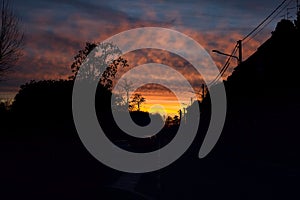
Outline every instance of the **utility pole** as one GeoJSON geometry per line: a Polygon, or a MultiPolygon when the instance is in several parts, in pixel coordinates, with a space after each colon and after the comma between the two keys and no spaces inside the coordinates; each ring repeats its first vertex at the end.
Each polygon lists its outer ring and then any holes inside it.
{"type": "Polygon", "coordinates": [[[184,121],[181,121],[185,124],[186,124],[186,120],[187,108],[185,107],[186,105],[187,104],[183,103],[182,104],[183,114],[180,108],[180,119],[184,121]]]}
{"type": "Polygon", "coordinates": [[[238,60],[239,64],[241,64],[243,60],[242,57],[242,52],[243,54],[242,49],[242,40],[238,40],[237,43],[238,43],[238,47],[239,51],[238,60]]]}
{"type": "Polygon", "coordinates": [[[232,57],[236,59],[237,59],[239,65],[240,64],[241,64],[243,60],[242,57],[243,57],[242,52],[243,54],[242,45],[242,40],[238,40],[237,42],[237,46],[234,48],[238,48],[239,51],[238,52],[239,55],[237,56],[221,52],[217,50],[213,50],[211,51],[222,55],[224,55],[230,57],[232,57]]]}
{"type": "Polygon", "coordinates": [[[178,112],[179,112],[179,116],[181,122],[182,119],[182,112],[181,107],[178,112]]]}

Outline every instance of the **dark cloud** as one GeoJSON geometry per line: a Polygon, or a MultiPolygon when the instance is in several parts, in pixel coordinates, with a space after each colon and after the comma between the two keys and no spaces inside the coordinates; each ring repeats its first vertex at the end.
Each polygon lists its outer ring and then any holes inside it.
{"type": "MultiPolygon", "coordinates": [[[[15,73],[9,75],[9,80],[1,83],[0,89],[0,93],[10,91],[22,84],[32,79],[61,78],[67,76],[70,71],[69,67],[73,60],[73,56],[84,47],[85,42],[90,41],[101,41],[112,35],[131,28],[147,26],[156,26],[173,28],[190,36],[203,45],[209,53],[213,47],[226,52],[230,51],[235,42],[249,32],[277,6],[281,3],[281,0],[266,0],[262,1],[254,0],[250,1],[232,0],[223,1],[211,0],[191,0],[187,1],[173,0],[133,1],[112,0],[108,1],[96,0],[17,0],[13,1],[16,12],[20,17],[25,29],[26,43],[24,56],[19,63],[15,73]]],[[[259,42],[255,40],[247,47],[245,47],[245,55],[249,55],[255,49],[259,42]]],[[[264,36],[260,41],[266,38],[274,27],[274,24],[270,24],[262,34],[264,36]]],[[[224,59],[214,55],[211,56],[216,60],[218,66],[222,65],[224,59]]]]}

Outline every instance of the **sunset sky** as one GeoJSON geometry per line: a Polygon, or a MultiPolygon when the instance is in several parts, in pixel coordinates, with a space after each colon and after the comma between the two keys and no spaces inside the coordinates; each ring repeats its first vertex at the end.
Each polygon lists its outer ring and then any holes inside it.
{"type": "MultiPolygon", "coordinates": [[[[252,30],[282,2],[282,0],[253,0],[249,1],[233,0],[222,1],[212,0],[192,0],[188,1],[170,0],[135,1],[121,0],[25,0],[12,0],[15,12],[20,18],[25,32],[26,41],[24,49],[24,54],[14,72],[9,74],[6,81],[0,83],[0,98],[13,97],[21,85],[31,80],[56,79],[65,79],[72,73],[70,67],[77,52],[85,46],[85,42],[90,41],[100,42],[115,34],[129,29],[149,26],[170,28],[181,32],[191,37],[201,44],[213,58],[219,68],[224,64],[226,57],[211,53],[211,49],[217,49],[223,52],[230,53],[234,47],[237,40],[241,39],[252,30]]],[[[277,23],[282,18],[283,12],[263,29],[261,33],[244,45],[244,59],[251,55],[262,42],[269,38],[277,23]]],[[[166,98],[163,92],[154,93],[149,90],[145,93],[148,103],[164,102],[164,104],[175,105],[174,98],[166,98]]],[[[128,61],[134,65],[144,63],[150,59],[161,54],[156,52],[149,52],[144,54],[145,59],[141,56],[128,61]]],[[[191,81],[199,79],[198,74],[188,73],[190,69],[183,69],[182,73],[186,72],[186,77],[191,81]]],[[[161,60],[168,60],[164,63],[171,65],[174,60],[169,54],[163,53],[161,60]]],[[[230,74],[237,62],[233,62],[226,75],[230,74]]],[[[296,0],[289,5],[289,7],[295,6],[296,0]]],[[[195,81],[195,87],[199,87],[199,82],[195,81]]],[[[187,96],[187,102],[191,97],[187,96]]]]}

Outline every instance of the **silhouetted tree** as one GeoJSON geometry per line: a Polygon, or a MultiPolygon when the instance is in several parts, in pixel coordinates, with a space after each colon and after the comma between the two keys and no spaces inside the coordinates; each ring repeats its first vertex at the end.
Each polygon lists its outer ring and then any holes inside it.
{"type": "Polygon", "coordinates": [[[169,116],[165,119],[167,120],[165,122],[166,126],[170,127],[168,126],[172,126],[173,122],[173,120],[171,116],[169,116]]]}
{"type": "Polygon", "coordinates": [[[70,76],[69,79],[74,79],[76,76],[78,72],[80,67],[83,63],[87,56],[97,45],[98,44],[94,43],[87,42],[85,47],[84,49],[79,51],[78,53],[74,58],[75,61],[72,63],[71,67],[73,75],[70,76]]]}
{"type": "Polygon", "coordinates": [[[179,116],[175,115],[173,118],[173,125],[179,125],[180,124],[180,120],[179,116]]]}
{"type": "Polygon", "coordinates": [[[9,1],[2,0],[1,7],[1,17],[0,40],[0,78],[9,70],[14,66],[19,59],[22,54],[22,48],[24,41],[24,34],[21,30],[19,24],[19,20],[14,13],[9,1]]]}
{"type": "Polygon", "coordinates": [[[0,114],[1,114],[5,113],[6,109],[6,106],[4,102],[0,101],[0,114]]]}
{"type": "Polygon", "coordinates": [[[291,34],[294,34],[296,29],[295,28],[295,27],[292,21],[285,19],[283,19],[279,22],[278,22],[277,26],[276,26],[274,34],[276,35],[287,36],[291,36],[291,34]]]}
{"type": "Polygon", "coordinates": [[[113,85],[113,80],[111,79],[115,78],[117,71],[119,67],[127,67],[129,66],[127,60],[121,57],[118,57],[118,59],[113,60],[105,70],[103,73],[101,79],[100,77],[100,82],[105,88],[110,89],[111,89],[113,85]]]}
{"type": "Polygon", "coordinates": [[[137,93],[135,93],[131,101],[130,100],[130,104],[131,110],[134,110],[135,106],[137,106],[137,111],[140,111],[140,108],[141,104],[145,102],[146,100],[141,94],[137,93]]]}
{"type": "Polygon", "coordinates": [[[130,99],[129,94],[130,90],[133,89],[133,84],[132,82],[127,80],[128,79],[124,79],[123,83],[120,85],[122,89],[126,94],[125,93],[126,97],[125,102],[128,110],[129,107],[129,97],[130,99]]]}
{"type": "Polygon", "coordinates": [[[99,80],[101,84],[105,87],[109,89],[111,88],[113,83],[112,78],[115,78],[117,71],[118,67],[129,67],[127,60],[126,60],[120,56],[122,52],[117,46],[111,43],[94,43],[87,42],[85,48],[79,51],[77,55],[73,58],[76,60],[72,63],[71,67],[73,75],[68,78],[73,80],[76,76],[79,78],[88,79],[99,80]],[[80,67],[84,63],[88,64],[84,71],[80,75],[83,77],[78,77],[77,75],[80,67]],[[118,59],[114,59],[117,55],[118,59]],[[103,75],[100,77],[101,73],[103,75]]]}
{"type": "Polygon", "coordinates": [[[1,106],[6,110],[9,110],[13,102],[13,99],[7,98],[3,98],[5,99],[0,99],[1,106]]]}
{"type": "Polygon", "coordinates": [[[117,111],[128,111],[128,107],[126,103],[125,105],[125,102],[123,96],[119,94],[112,94],[111,101],[112,102],[113,102],[112,106],[112,110],[117,111]]]}
{"type": "Polygon", "coordinates": [[[21,86],[19,91],[15,97],[15,100],[12,105],[12,110],[19,118],[26,116],[26,119],[35,120],[45,119],[50,120],[54,119],[71,117],[72,112],[71,111],[72,92],[73,82],[64,80],[52,80],[34,81],[34,80],[21,86]]]}

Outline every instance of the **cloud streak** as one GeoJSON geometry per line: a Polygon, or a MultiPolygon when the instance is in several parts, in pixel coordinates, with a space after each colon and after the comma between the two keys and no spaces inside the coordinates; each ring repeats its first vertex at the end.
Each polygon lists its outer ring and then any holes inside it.
{"type": "MultiPolygon", "coordinates": [[[[187,34],[201,44],[209,53],[220,69],[227,58],[210,53],[213,48],[225,52],[231,52],[236,41],[240,39],[256,25],[277,5],[278,1],[262,1],[255,0],[250,2],[231,0],[225,2],[204,0],[200,1],[153,1],[149,3],[142,1],[123,1],[119,0],[103,1],[90,0],[86,1],[80,0],[53,0],[37,1],[31,0],[25,1],[17,0],[13,2],[17,13],[21,18],[25,28],[26,44],[24,51],[24,56],[20,61],[14,73],[9,74],[8,80],[0,85],[0,92],[6,92],[17,93],[19,85],[31,80],[54,79],[67,78],[71,73],[70,67],[74,57],[80,49],[84,48],[85,42],[90,41],[102,41],[111,36],[125,30],[141,27],[152,26],[170,28],[187,34]]],[[[152,60],[159,60],[163,63],[177,67],[195,85],[198,80],[190,70],[190,66],[186,61],[165,53],[152,51],[140,53],[138,59],[134,60],[134,56],[128,58],[134,66],[152,60]]],[[[256,38],[248,43],[244,48],[245,58],[252,54],[263,41],[268,38],[274,25],[261,34],[261,38],[256,38]]],[[[231,67],[226,75],[231,73],[231,67]]],[[[233,61],[232,66],[236,66],[233,61]]]]}

